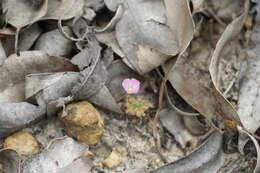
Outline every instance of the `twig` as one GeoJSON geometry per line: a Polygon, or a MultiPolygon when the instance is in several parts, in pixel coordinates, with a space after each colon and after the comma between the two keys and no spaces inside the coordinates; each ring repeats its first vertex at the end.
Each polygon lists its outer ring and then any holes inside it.
{"type": "MultiPolygon", "coordinates": [[[[165,94],[168,102],[172,109],[181,115],[186,116],[197,116],[201,114],[198,113],[192,113],[183,111],[176,107],[171,100],[170,96],[169,95],[166,83],[165,84],[165,94]]],[[[157,68],[156,70],[157,74],[162,78],[163,78],[163,76],[157,68]]]]}
{"type": "Polygon", "coordinates": [[[14,48],[15,46],[15,54],[18,56],[20,56],[19,47],[18,49],[19,36],[20,28],[17,28],[15,35],[15,43],[14,48]]]}
{"type": "Polygon", "coordinates": [[[212,16],[215,21],[217,21],[220,25],[225,26],[226,26],[225,22],[224,22],[210,9],[205,9],[205,12],[212,16]]]}
{"type": "Polygon", "coordinates": [[[167,81],[166,78],[163,78],[163,79],[160,86],[159,97],[158,107],[154,118],[152,122],[153,136],[154,136],[156,148],[159,155],[164,163],[167,163],[167,161],[163,154],[162,155],[161,149],[161,145],[160,136],[158,131],[157,126],[159,122],[160,116],[160,112],[162,108],[163,102],[164,90],[166,82],[167,81]]]}
{"type": "Polygon", "coordinates": [[[80,38],[75,38],[68,35],[64,30],[62,24],[61,19],[59,19],[58,22],[58,29],[60,32],[66,39],[77,42],[79,41],[83,41],[86,37],[89,32],[88,28],[86,28],[86,30],[82,37],[80,38]]]}

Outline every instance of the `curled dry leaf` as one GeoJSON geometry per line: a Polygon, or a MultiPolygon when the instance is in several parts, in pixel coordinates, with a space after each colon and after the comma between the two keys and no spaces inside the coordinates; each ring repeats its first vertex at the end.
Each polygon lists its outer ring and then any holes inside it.
{"type": "Polygon", "coordinates": [[[39,20],[46,14],[48,6],[48,0],[33,1],[13,0],[3,0],[5,1],[1,2],[3,5],[3,10],[4,8],[7,12],[6,15],[6,19],[8,23],[19,29],[25,26],[33,23],[39,20]]]}
{"type": "Polygon", "coordinates": [[[181,116],[179,115],[174,111],[170,109],[163,109],[160,113],[160,120],[162,124],[175,138],[181,146],[182,148],[186,148],[186,146],[190,145],[194,145],[196,144],[196,140],[195,139],[189,132],[185,127],[182,120],[181,116]]]}
{"type": "Polygon", "coordinates": [[[199,148],[184,158],[157,169],[150,172],[153,173],[190,173],[194,172],[205,173],[211,172],[212,173],[216,173],[218,170],[223,164],[224,160],[223,161],[222,140],[222,136],[217,132],[213,132],[208,138],[199,148]]]}
{"type": "Polygon", "coordinates": [[[97,34],[99,39],[108,45],[111,46],[114,51],[121,56],[126,55],[124,62],[132,68],[142,74],[150,71],[163,63],[173,55],[175,55],[186,49],[193,36],[194,25],[191,16],[188,1],[165,1],[165,7],[163,1],[146,1],[140,0],[136,1],[130,0],[125,1],[105,1],[107,7],[114,11],[117,9],[116,15],[105,28],[113,28],[112,26],[116,23],[121,13],[121,9],[123,6],[124,11],[123,15],[116,25],[115,32],[116,41],[112,32],[104,34],[104,33],[97,34]],[[165,17],[166,13],[167,20],[165,17]]]}
{"type": "MultiPolygon", "coordinates": [[[[46,33],[42,34],[35,44],[34,49],[35,50],[40,50],[46,53],[51,56],[69,56],[72,51],[73,47],[73,43],[72,41],[67,39],[62,35],[58,29],[52,31],[50,31],[46,33]]],[[[63,27],[64,31],[71,36],[72,34],[72,32],[70,28],[68,27],[63,27]]]]}
{"type": "Polygon", "coordinates": [[[238,128],[239,132],[240,132],[247,135],[253,142],[255,146],[257,154],[257,161],[254,171],[254,173],[259,173],[260,171],[260,147],[258,142],[255,137],[250,134],[250,133],[245,130],[240,126],[238,126],[238,128]]]}
{"type": "Polygon", "coordinates": [[[0,150],[0,172],[7,173],[20,173],[20,161],[21,163],[19,156],[17,152],[11,149],[4,149],[0,150]]]}
{"type": "Polygon", "coordinates": [[[0,81],[0,102],[19,102],[24,100],[25,96],[24,89],[25,91],[24,84],[25,76],[29,74],[44,72],[49,72],[68,71],[73,70],[74,66],[70,62],[64,58],[60,57],[52,57],[40,51],[26,51],[21,53],[19,57],[14,54],[8,57],[4,64],[0,68],[0,74],[1,72],[0,81]]]}
{"type": "Polygon", "coordinates": [[[45,15],[42,19],[53,19],[60,20],[58,19],[64,20],[69,19],[73,17],[81,15],[83,11],[84,1],[85,0],[61,0],[63,1],[57,0],[49,0],[48,3],[48,9],[45,15]]]}
{"type": "Polygon", "coordinates": [[[204,69],[200,69],[201,67],[197,64],[207,64],[208,62],[209,52],[203,52],[203,49],[197,56],[193,55],[192,57],[182,56],[177,59],[177,61],[171,70],[169,74],[169,80],[178,93],[190,104],[199,112],[206,117],[210,119],[217,115],[221,116],[225,119],[231,120],[236,122],[236,123],[240,124],[240,120],[237,113],[233,107],[230,102],[228,102],[219,90],[218,85],[217,79],[219,75],[218,72],[218,67],[221,56],[221,52],[224,46],[236,36],[242,28],[243,22],[247,13],[247,4],[244,13],[236,19],[230,24],[229,24],[218,42],[212,58],[210,64],[209,71],[207,67],[203,66],[204,69]]]}
{"type": "Polygon", "coordinates": [[[220,91],[219,87],[219,76],[220,74],[218,70],[219,70],[219,65],[221,57],[221,52],[225,46],[237,36],[240,32],[243,26],[245,20],[247,16],[249,6],[249,2],[247,1],[246,0],[244,12],[230,24],[227,27],[221,37],[217,43],[215,50],[214,50],[209,69],[212,81],[214,86],[213,89],[213,97],[214,95],[216,100],[215,104],[216,104],[218,113],[226,119],[232,120],[238,123],[238,124],[242,124],[241,123],[240,119],[235,109],[230,102],[226,99],[225,98],[220,91]]]}
{"type": "MultiPolygon", "coordinates": [[[[150,67],[156,68],[154,66],[148,58],[152,58],[152,60],[156,60],[164,62],[169,58],[168,56],[159,58],[159,51],[174,55],[178,53],[178,41],[174,32],[173,35],[171,31],[166,24],[166,20],[164,14],[165,9],[162,1],[135,1],[129,0],[124,2],[125,11],[121,19],[116,26],[116,37],[120,46],[127,57],[127,61],[131,64],[134,69],[140,73],[144,73],[149,71],[153,68],[150,67]],[[150,52],[150,57],[142,56],[144,53],[141,52],[150,52]],[[143,9],[148,9],[145,11],[146,15],[143,9]],[[147,64],[149,66],[143,66],[147,64]]],[[[158,61],[155,65],[159,66],[158,61]]]]}
{"type": "Polygon", "coordinates": [[[61,169],[65,167],[70,165],[74,161],[81,156],[82,156],[87,148],[85,145],[80,144],[76,142],[71,138],[67,137],[63,137],[65,138],[59,138],[54,140],[50,143],[48,148],[41,153],[34,156],[28,159],[23,163],[21,173],[56,173],[61,169]]]}

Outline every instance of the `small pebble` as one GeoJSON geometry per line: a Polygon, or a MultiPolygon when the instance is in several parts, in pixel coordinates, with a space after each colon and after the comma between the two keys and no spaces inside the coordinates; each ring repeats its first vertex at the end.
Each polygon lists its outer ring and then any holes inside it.
{"type": "Polygon", "coordinates": [[[6,138],[4,142],[4,148],[7,148],[15,150],[22,158],[22,159],[26,159],[25,158],[38,153],[40,149],[40,146],[37,140],[29,133],[22,131],[20,131],[6,138]]]}
{"type": "Polygon", "coordinates": [[[86,101],[81,101],[83,102],[73,103],[66,106],[64,111],[62,111],[59,115],[60,120],[64,123],[66,131],[66,133],[70,136],[74,137],[80,142],[84,143],[88,145],[92,145],[97,144],[100,140],[103,132],[104,126],[104,124],[100,114],[93,105],[86,101]]]}
{"type": "Polygon", "coordinates": [[[120,153],[117,151],[112,151],[111,153],[103,162],[104,165],[109,168],[114,168],[120,165],[121,164],[123,160],[122,159],[121,153],[120,153]]]}

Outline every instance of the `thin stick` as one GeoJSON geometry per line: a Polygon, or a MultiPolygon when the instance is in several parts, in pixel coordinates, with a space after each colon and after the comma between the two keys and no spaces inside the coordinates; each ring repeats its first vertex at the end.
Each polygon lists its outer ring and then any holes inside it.
{"type": "Polygon", "coordinates": [[[19,47],[18,49],[19,36],[20,28],[17,28],[15,35],[15,43],[14,48],[15,46],[15,54],[18,56],[20,56],[19,47]]]}
{"type": "Polygon", "coordinates": [[[75,41],[76,42],[85,40],[86,37],[89,33],[90,32],[88,28],[86,28],[86,30],[82,37],[80,38],[75,38],[68,35],[70,34],[67,34],[63,28],[61,19],[59,19],[58,22],[58,29],[61,34],[67,39],[73,41],[75,41]]]}
{"type": "Polygon", "coordinates": [[[159,122],[160,116],[160,112],[162,108],[163,102],[164,90],[166,82],[167,81],[166,78],[163,78],[163,79],[160,86],[159,97],[158,107],[154,118],[152,122],[153,136],[154,136],[156,148],[159,155],[164,163],[167,163],[167,161],[163,154],[162,155],[161,149],[161,145],[160,136],[158,131],[157,126],[159,122]]]}

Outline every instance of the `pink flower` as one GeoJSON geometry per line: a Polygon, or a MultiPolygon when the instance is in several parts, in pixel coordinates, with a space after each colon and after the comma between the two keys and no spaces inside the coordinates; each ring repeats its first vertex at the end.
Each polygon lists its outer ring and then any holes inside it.
{"type": "Polygon", "coordinates": [[[140,86],[140,81],[136,80],[138,79],[132,78],[127,78],[123,80],[122,85],[122,86],[127,93],[130,94],[135,94],[139,92],[140,86]]]}

